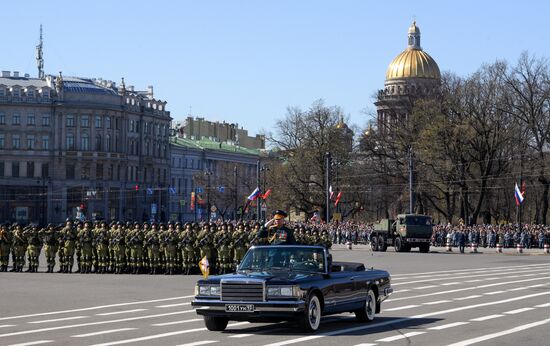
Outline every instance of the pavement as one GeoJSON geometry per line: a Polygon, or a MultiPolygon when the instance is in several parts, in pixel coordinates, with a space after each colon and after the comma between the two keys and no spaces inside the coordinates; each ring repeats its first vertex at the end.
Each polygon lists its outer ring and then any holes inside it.
{"type": "Polygon", "coordinates": [[[547,345],[550,322],[550,255],[542,255],[542,250],[532,249],[520,256],[510,249],[499,255],[494,249],[478,249],[478,253],[459,254],[456,250],[450,253],[441,248],[434,248],[426,255],[413,250],[409,253],[372,252],[368,246],[359,245],[350,250],[336,244],[332,250],[334,261],[352,261],[387,270],[391,273],[394,294],[382,304],[382,312],[370,323],[357,323],[352,313],[324,317],[319,331],[313,334],[303,333],[293,323],[253,324],[246,322],[231,322],[225,332],[209,332],[190,306],[197,276],[65,274],[29,273],[0,273],[0,345],[224,345],[268,345],[272,346],[295,345],[457,345],[547,345]]]}

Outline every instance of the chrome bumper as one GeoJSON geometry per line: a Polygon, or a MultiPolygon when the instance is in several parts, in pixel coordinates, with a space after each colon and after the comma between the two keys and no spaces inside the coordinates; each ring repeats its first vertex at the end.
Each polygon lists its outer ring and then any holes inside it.
{"type": "Polygon", "coordinates": [[[383,293],[379,296],[380,302],[381,302],[388,298],[393,292],[394,291],[392,287],[386,287],[385,289],[384,287],[383,293]]]}
{"type": "MultiPolygon", "coordinates": [[[[305,301],[253,301],[249,302],[233,301],[229,301],[198,299],[194,299],[191,304],[197,312],[205,312],[210,311],[221,312],[225,312],[225,304],[250,304],[254,305],[254,313],[259,312],[289,312],[291,313],[304,311],[305,305],[305,301]]],[[[235,312],[235,314],[243,314],[239,312],[235,312]]]]}

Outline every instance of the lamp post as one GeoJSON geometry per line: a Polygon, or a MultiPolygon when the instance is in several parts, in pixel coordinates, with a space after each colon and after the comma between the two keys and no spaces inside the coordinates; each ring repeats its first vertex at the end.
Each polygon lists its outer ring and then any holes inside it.
{"type": "Polygon", "coordinates": [[[235,202],[234,209],[234,217],[235,221],[237,219],[238,199],[238,172],[237,167],[235,164],[233,174],[234,172],[234,204],[235,202]]]}
{"type": "Polygon", "coordinates": [[[204,173],[204,174],[207,178],[207,187],[206,185],[207,193],[207,223],[210,219],[210,207],[211,209],[210,202],[210,182],[211,176],[213,173],[212,171],[208,170],[207,169],[204,173]]]}
{"type": "MultiPolygon", "coordinates": [[[[265,165],[261,167],[260,170],[263,174],[263,178],[262,194],[265,194],[266,192],[266,172],[271,170],[270,169],[269,166],[265,165]]],[[[262,219],[265,220],[266,218],[266,216],[264,212],[262,212],[262,219]]],[[[259,202],[257,203],[260,203],[260,199],[259,197],[259,202]]],[[[264,202],[262,203],[265,203],[265,199],[264,202]]]]}
{"type": "Polygon", "coordinates": [[[40,222],[44,225],[46,224],[48,220],[47,205],[48,191],[47,187],[51,182],[51,181],[50,177],[39,177],[37,180],[37,184],[40,184],[42,188],[40,195],[42,196],[41,200],[42,202],[41,211],[40,216],[41,214],[40,222]]]}

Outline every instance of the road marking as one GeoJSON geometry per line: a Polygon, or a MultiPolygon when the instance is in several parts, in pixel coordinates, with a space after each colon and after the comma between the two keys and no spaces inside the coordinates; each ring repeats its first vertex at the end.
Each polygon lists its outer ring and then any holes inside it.
{"type": "Polygon", "coordinates": [[[203,340],[205,341],[200,341],[183,344],[177,345],[180,346],[197,346],[209,344],[218,342],[219,341],[207,340],[203,340]]]}
{"type": "Polygon", "coordinates": [[[74,316],[73,317],[61,318],[57,319],[43,320],[37,321],[33,321],[27,322],[31,324],[36,324],[54,322],[63,321],[79,319],[88,318],[88,316],[74,316]]]}
{"type": "Polygon", "coordinates": [[[134,310],[129,310],[112,312],[96,314],[98,316],[107,316],[120,314],[138,312],[145,311],[148,309],[132,309],[134,310]]]}
{"type": "Polygon", "coordinates": [[[237,334],[229,336],[229,338],[242,338],[251,336],[254,334],[237,334]]]}
{"type": "Polygon", "coordinates": [[[444,303],[448,303],[452,301],[450,300],[439,300],[441,301],[427,302],[422,304],[425,305],[434,305],[444,303]]]}
{"type": "Polygon", "coordinates": [[[522,308],[505,312],[503,313],[511,315],[520,313],[528,311],[535,310],[535,308],[531,307],[525,307],[527,308],[522,308]]]}
{"type": "Polygon", "coordinates": [[[444,283],[440,285],[442,286],[447,286],[460,284],[460,282],[448,282],[450,283],[444,283]]]}
{"type": "Polygon", "coordinates": [[[469,324],[469,322],[454,322],[456,323],[451,323],[433,327],[427,328],[429,330],[442,330],[450,328],[467,324],[469,324]]]}
{"type": "Polygon", "coordinates": [[[515,333],[532,328],[549,323],[550,323],[550,318],[544,320],[519,326],[514,328],[503,331],[485,335],[479,337],[466,340],[456,343],[447,346],[466,346],[488,340],[496,338],[502,336],[515,333]]]}
{"type": "Polygon", "coordinates": [[[419,305],[409,305],[405,306],[397,307],[394,308],[384,309],[384,311],[395,311],[409,309],[417,307],[419,307],[419,305]]]}
{"type": "Polygon", "coordinates": [[[136,330],[138,328],[123,328],[119,329],[114,329],[101,331],[84,334],[74,335],[70,337],[78,338],[82,338],[86,337],[99,335],[108,334],[124,331],[136,330]]]}
{"type": "Polygon", "coordinates": [[[398,340],[407,338],[418,335],[424,334],[427,332],[411,332],[403,334],[376,340],[378,342],[392,342],[398,340]]]}
{"type": "Polygon", "coordinates": [[[355,345],[356,346],[375,346],[378,344],[370,343],[363,343],[355,345]]]}
{"type": "MultiPolygon", "coordinates": [[[[392,280],[409,279],[415,275],[436,274],[440,274],[440,276],[447,276],[454,275],[450,273],[464,272],[468,273],[485,272],[490,272],[501,271],[501,269],[505,270],[507,269],[512,270],[516,268],[544,267],[550,266],[546,263],[542,263],[538,264],[525,265],[511,266],[494,267],[476,268],[465,269],[453,270],[439,271],[427,272],[413,273],[393,274],[392,276],[392,280]],[[443,273],[442,275],[439,273],[443,273]]],[[[430,277],[429,275],[424,277],[430,277]]],[[[433,277],[433,275],[430,276],[433,277]]]]}
{"type": "Polygon", "coordinates": [[[14,327],[16,325],[0,325],[0,328],[14,327]]]}
{"type": "Polygon", "coordinates": [[[490,292],[484,293],[484,295],[494,295],[504,293],[507,291],[494,291],[490,292]]]}
{"type": "Polygon", "coordinates": [[[407,292],[411,291],[411,289],[403,289],[401,290],[397,290],[392,293],[398,293],[407,292]]]}
{"type": "Polygon", "coordinates": [[[469,283],[480,282],[484,280],[479,279],[474,279],[472,280],[468,280],[464,282],[469,283]]]}
{"type": "Polygon", "coordinates": [[[180,324],[195,322],[204,320],[200,318],[196,318],[194,319],[182,320],[178,321],[164,322],[165,323],[152,324],[152,326],[167,326],[179,324],[180,324]]]}
{"type": "Polygon", "coordinates": [[[156,306],[156,308],[168,308],[173,307],[186,306],[191,304],[191,302],[186,302],[184,303],[179,303],[175,304],[163,305],[156,306]]]}
{"type": "Polygon", "coordinates": [[[484,321],[501,317],[505,316],[501,314],[492,314],[494,315],[489,315],[477,318],[471,319],[469,320],[472,321],[479,322],[484,321]]]}
{"type": "Polygon", "coordinates": [[[541,308],[546,307],[550,307],[550,303],[544,303],[546,304],[537,305],[534,307],[541,308]]]}
{"type": "Polygon", "coordinates": [[[163,317],[194,312],[194,310],[185,310],[183,311],[179,311],[167,313],[141,316],[112,320],[93,322],[84,323],[72,325],[59,326],[53,327],[22,331],[14,332],[10,333],[0,334],[0,338],[21,335],[31,334],[50,331],[91,326],[96,325],[124,322],[152,318],[163,317]]]}
{"type": "Polygon", "coordinates": [[[76,309],[56,311],[41,313],[32,314],[15,316],[5,317],[0,318],[0,321],[14,319],[31,317],[51,315],[58,314],[70,313],[75,312],[86,311],[102,309],[114,307],[133,305],[152,303],[174,300],[178,300],[195,297],[191,295],[189,296],[184,296],[168,298],[141,301],[122,303],[89,307],[76,309]]]}
{"type": "Polygon", "coordinates": [[[525,290],[529,288],[530,287],[525,286],[524,287],[520,287],[512,289],[507,290],[511,292],[513,291],[516,291],[525,290]]]}
{"type": "MultiPolygon", "coordinates": [[[[150,335],[148,336],[130,339],[114,341],[105,343],[92,345],[93,346],[106,346],[124,344],[133,343],[150,340],[177,335],[185,334],[202,331],[206,331],[208,329],[204,327],[202,328],[198,328],[186,330],[170,332],[166,333],[150,335]]],[[[239,322],[237,323],[230,324],[227,326],[236,326],[250,323],[248,322],[239,322]]],[[[195,344],[193,343],[189,344],[184,344],[189,346],[195,344]]]]}
{"type": "Polygon", "coordinates": [[[429,285],[425,286],[417,287],[415,289],[419,290],[432,288],[437,287],[439,286],[436,285],[429,285]]]}
{"type": "Polygon", "coordinates": [[[473,295],[469,296],[456,298],[452,299],[458,301],[472,299],[482,297],[481,295],[473,295]]]}
{"type": "Polygon", "coordinates": [[[11,346],[27,346],[43,344],[47,343],[51,343],[54,341],[52,340],[40,340],[38,341],[30,342],[15,344],[8,345],[11,346]]]}

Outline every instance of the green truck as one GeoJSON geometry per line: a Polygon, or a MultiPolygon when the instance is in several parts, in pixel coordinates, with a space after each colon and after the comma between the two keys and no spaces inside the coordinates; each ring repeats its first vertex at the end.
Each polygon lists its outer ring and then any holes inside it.
{"type": "Polygon", "coordinates": [[[393,246],[396,252],[408,252],[414,247],[418,247],[420,252],[425,253],[429,252],[431,238],[432,236],[432,218],[426,215],[412,214],[399,214],[395,220],[391,219],[383,219],[374,225],[374,230],[370,236],[371,246],[374,251],[386,251],[388,246],[393,246]]]}

